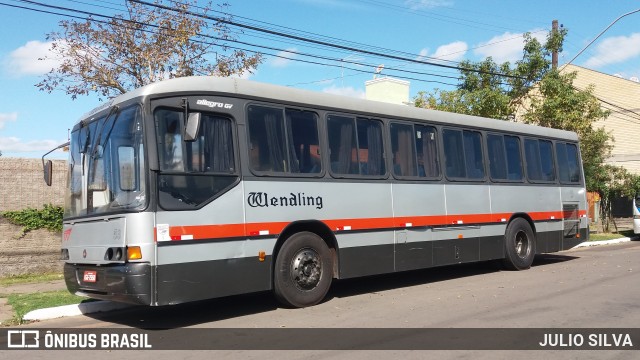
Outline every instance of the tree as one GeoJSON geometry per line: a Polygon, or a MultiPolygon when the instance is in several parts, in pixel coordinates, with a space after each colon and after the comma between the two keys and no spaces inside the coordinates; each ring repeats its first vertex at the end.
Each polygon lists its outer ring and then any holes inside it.
{"type": "Polygon", "coordinates": [[[169,5],[165,7],[144,5],[132,0],[126,0],[127,12],[105,20],[89,17],[86,21],[64,20],[59,23],[61,30],[47,35],[47,39],[52,41],[52,54],[46,57],[61,60],[59,67],[53,69],[36,85],[40,90],[50,92],[56,89],[62,89],[74,99],[79,95],[97,93],[100,98],[111,98],[128,91],[163,79],[197,75],[229,76],[253,71],[262,59],[260,54],[250,55],[242,50],[230,50],[225,43],[235,39],[227,23],[232,17],[228,14],[214,23],[204,17],[210,12],[211,4],[203,8],[200,14],[205,16],[197,16],[189,10],[196,7],[198,1],[155,0],[155,5],[169,5]]]}
{"type": "Polygon", "coordinates": [[[537,125],[576,132],[580,138],[582,156],[587,188],[591,191],[602,191],[601,186],[597,180],[597,174],[609,156],[612,148],[612,137],[602,128],[594,128],[593,123],[599,120],[605,120],[610,113],[602,109],[598,100],[593,95],[593,86],[581,91],[576,89],[571,85],[577,74],[573,72],[569,73],[560,73],[553,69],[541,79],[529,98],[526,112],[522,116],[524,122],[537,125]]]}
{"type": "Polygon", "coordinates": [[[527,123],[576,132],[579,137],[587,190],[598,192],[601,198],[601,213],[605,230],[608,231],[611,214],[611,203],[615,196],[632,196],[640,190],[640,177],[630,174],[626,169],[605,163],[611,152],[613,138],[603,129],[594,127],[594,122],[606,119],[610,112],[602,109],[598,100],[593,94],[593,88],[578,90],[572,86],[576,73],[562,73],[552,67],[548,56],[554,51],[560,51],[567,30],[550,33],[544,45],[526,34],[522,58],[512,66],[507,62],[498,66],[490,57],[479,63],[465,61],[461,65],[464,69],[461,73],[460,81],[456,89],[447,91],[437,89],[431,93],[420,92],[415,100],[416,106],[506,120],[517,119],[527,123]]]}
{"type": "Polygon", "coordinates": [[[446,90],[436,89],[433,93],[419,92],[415,100],[415,106],[506,120],[513,119],[527,101],[531,90],[551,69],[551,61],[548,59],[551,53],[560,49],[567,30],[562,28],[560,31],[550,33],[544,46],[529,34],[524,34],[523,58],[512,65],[508,62],[499,65],[495,63],[491,57],[477,63],[466,61],[460,62],[461,69],[460,82],[455,90],[446,90]]]}

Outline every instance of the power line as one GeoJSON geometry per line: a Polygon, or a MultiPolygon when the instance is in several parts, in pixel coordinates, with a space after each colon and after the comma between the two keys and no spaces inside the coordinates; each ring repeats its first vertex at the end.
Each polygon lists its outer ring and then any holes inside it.
{"type": "MultiPolygon", "coordinates": [[[[427,65],[452,69],[469,71],[491,75],[527,80],[524,78],[512,75],[486,71],[466,69],[458,66],[448,65],[434,62],[430,62],[388,54],[351,47],[308,38],[296,35],[287,34],[282,32],[263,28],[256,26],[244,24],[222,18],[218,18],[207,15],[195,13],[190,11],[184,11],[185,14],[205,19],[239,27],[253,30],[283,37],[307,42],[351,51],[359,53],[377,56],[386,58],[427,65]]],[[[177,12],[182,12],[174,7],[137,0],[130,0],[130,1],[149,6],[160,8],[166,10],[177,12]]]]}
{"type": "MultiPolygon", "coordinates": [[[[347,63],[360,66],[373,67],[374,65],[370,64],[318,55],[254,44],[226,38],[220,38],[202,34],[197,34],[198,36],[217,40],[221,40],[264,49],[288,52],[292,54],[324,60],[342,63],[340,65],[323,63],[314,61],[293,58],[276,54],[260,52],[253,50],[208,42],[200,40],[191,40],[208,45],[217,46],[254,53],[260,53],[271,57],[280,58],[292,61],[331,67],[339,67],[344,68],[343,63],[347,63]]],[[[95,16],[110,19],[114,19],[114,17],[86,11],[41,3],[27,0],[19,0],[20,2],[71,12],[79,13],[90,16],[95,16]]],[[[606,108],[631,118],[640,120],[640,115],[632,110],[626,109],[600,98],[596,97],[599,101],[615,108],[606,108]],[[627,113],[630,112],[638,117],[633,117],[627,113]]],[[[89,20],[89,18],[77,16],[39,9],[35,9],[12,4],[0,3],[2,5],[28,10],[74,18],[84,20],[89,20]]],[[[442,75],[389,67],[385,70],[412,74],[434,76],[453,79],[460,78],[458,77],[442,75]]],[[[398,78],[423,82],[439,83],[445,85],[454,86],[456,85],[433,80],[428,80],[394,74],[393,76],[398,78]]],[[[131,23],[158,28],[160,26],[124,19],[119,20],[131,23]]],[[[369,74],[372,72],[348,67],[345,69],[356,72],[369,74]]],[[[92,19],[94,21],[105,23],[109,22],[92,19]]],[[[69,0],[70,2],[83,3],[82,1],[77,1],[69,0]]],[[[143,1],[135,1],[144,5],[147,5],[143,1]]],[[[156,33],[149,30],[142,30],[151,33],[156,33]]],[[[178,11],[175,9],[165,9],[167,10],[178,11]]],[[[327,81],[322,80],[316,82],[327,81]]]]}
{"type": "MultiPolygon", "coordinates": [[[[303,33],[315,36],[315,39],[330,39],[345,44],[354,44],[363,46],[369,49],[378,49],[389,52],[411,56],[417,59],[431,59],[435,61],[459,64],[460,62],[442,58],[451,55],[477,49],[513,40],[522,38],[522,34],[496,41],[476,46],[463,50],[442,55],[438,58],[395,50],[345,40],[333,37],[322,35],[315,33],[275,24],[238,15],[228,12],[218,11],[210,9],[210,11],[219,13],[231,17],[244,19],[253,22],[264,24],[271,26],[269,29],[284,29],[289,34],[303,33]]],[[[368,0],[359,0],[359,1],[385,7],[384,6],[406,10],[406,8],[398,5],[388,4],[382,1],[368,0]]],[[[530,32],[531,34],[535,34],[549,31],[549,28],[530,32]]],[[[203,10],[207,8],[195,4],[193,7],[203,10]]],[[[441,16],[456,19],[456,18],[444,15],[441,16]]],[[[260,38],[265,38],[255,35],[248,35],[260,38]]],[[[181,5],[187,3],[178,1],[181,5]]],[[[266,38],[272,41],[273,38],[266,38]]],[[[283,40],[275,40],[277,41],[284,42],[283,40]]],[[[408,65],[398,65],[404,67],[408,65]]],[[[249,30],[253,32],[259,31],[249,30]]],[[[507,28],[503,29],[512,30],[507,28]]]]}
{"type": "MultiPolygon", "coordinates": [[[[330,64],[307,60],[297,59],[275,54],[254,51],[249,49],[218,44],[213,43],[200,40],[192,39],[192,41],[208,45],[223,47],[231,49],[263,54],[268,56],[305,63],[333,67],[342,67],[344,65],[330,64]]],[[[91,12],[46,4],[39,3],[34,1],[24,0],[18,0],[22,2],[65,11],[81,13],[81,14],[109,19],[114,19],[114,17],[91,12]]],[[[317,55],[303,53],[292,51],[287,52],[308,57],[337,62],[343,62],[373,68],[374,64],[361,63],[317,55]]],[[[0,3],[2,5],[60,16],[65,16],[82,20],[89,20],[89,18],[56,12],[46,10],[30,8],[12,4],[0,3]]],[[[265,49],[279,51],[288,51],[287,50],[247,43],[241,41],[224,38],[220,38],[203,34],[198,34],[198,36],[218,40],[222,40],[265,49]]],[[[455,86],[456,85],[435,80],[429,80],[400,75],[393,76],[401,79],[455,86]]],[[[398,71],[413,74],[426,75],[449,78],[456,78],[456,77],[390,68],[387,70],[398,71]]],[[[152,24],[148,24],[126,19],[118,19],[126,22],[158,28],[159,26],[152,24]]],[[[345,68],[349,70],[364,73],[371,74],[371,71],[367,71],[353,68],[345,68]]],[[[96,19],[90,20],[106,24],[109,22],[96,19]]],[[[157,33],[149,30],[141,30],[150,33],[157,33]]]]}
{"type": "MultiPolygon", "coordinates": [[[[601,106],[610,111],[617,114],[628,117],[629,119],[619,118],[622,120],[630,122],[637,125],[640,125],[640,122],[629,120],[631,119],[640,121],[640,114],[632,109],[628,109],[604,99],[594,94],[590,94],[600,102],[609,106],[609,107],[602,105],[601,106]]],[[[574,85],[571,85],[574,90],[581,91],[585,91],[584,89],[580,89],[574,85]]]]}
{"type": "MultiPolygon", "coordinates": [[[[320,41],[323,39],[331,41],[335,43],[348,44],[351,46],[355,46],[398,54],[415,57],[419,57],[421,55],[402,51],[375,46],[358,42],[351,41],[307,31],[276,24],[246,17],[226,12],[207,9],[213,12],[219,13],[229,17],[244,19],[256,23],[267,25],[269,27],[263,27],[263,29],[277,31],[276,29],[280,29],[280,32],[290,35],[305,34],[311,39],[320,41]]],[[[443,61],[456,64],[460,62],[449,60],[443,60],[431,57],[423,56],[423,58],[427,58],[439,61],[443,61]]],[[[205,10],[205,7],[194,5],[193,7],[201,10],[205,10]]],[[[178,2],[183,5],[187,5],[188,3],[178,2]]],[[[246,29],[259,32],[261,30],[246,29]]],[[[243,24],[249,26],[253,26],[250,24],[243,24]]]]}

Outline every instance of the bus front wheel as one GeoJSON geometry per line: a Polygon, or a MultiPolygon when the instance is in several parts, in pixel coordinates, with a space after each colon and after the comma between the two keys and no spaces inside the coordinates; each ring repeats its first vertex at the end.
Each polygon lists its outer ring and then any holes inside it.
{"type": "Polygon", "coordinates": [[[505,258],[502,262],[506,268],[512,270],[524,270],[530,268],[536,252],[536,242],[534,233],[528,221],[523,218],[516,218],[508,224],[505,234],[505,258]]]}
{"type": "Polygon", "coordinates": [[[327,245],[322,238],[312,232],[300,232],[293,235],[285,241],[275,260],[274,283],[274,291],[277,299],[285,305],[300,308],[314,305],[323,300],[330,287],[332,279],[332,262],[331,253],[327,245]]]}

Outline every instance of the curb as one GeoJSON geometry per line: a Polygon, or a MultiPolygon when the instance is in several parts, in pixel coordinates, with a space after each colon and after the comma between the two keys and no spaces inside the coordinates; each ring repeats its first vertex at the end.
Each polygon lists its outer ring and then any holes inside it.
{"type": "Polygon", "coordinates": [[[573,248],[589,247],[602,245],[606,245],[622,243],[631,241],[631,238],[627,237],[615,239],[610,240],[592,241],[590,241],[584,242],[577,245],[573,248]]]}
{"type": "MultiPolygon", "coordinates": [[[[75,316],[85,314],[100,312],[104,312],[136,306],[134,305],[109,301],[93,301],[84,303],[34,310],[24,315],[23,319],[29,321],[46,320],[64,317],[75,316]]],[[[599,241],[591,241],[580,243],[572,249],[622,243],[632,241],[628,237],[616,239],[599,241]]]]}
{"type": "Polygon", "coordinates": [[[31,321],[42,320],[47,320],[64,317],[75,316],[85,314],[110,311],[130,307],[134,305],[109,301],[93,301],[84,303],[60,306],[56,307],[40,309],[29,312],[23,316],[23,320],[31,321]]]}

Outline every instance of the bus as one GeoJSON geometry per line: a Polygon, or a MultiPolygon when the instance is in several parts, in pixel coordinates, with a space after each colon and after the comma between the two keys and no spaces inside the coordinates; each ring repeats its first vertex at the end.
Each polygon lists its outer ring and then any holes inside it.
{"type": "MultiPolygon", "coordinates": [[[[122,95],[85,115],[71,130],[61,249],[66,284],[70,292],[93,298],[156,306],[269,290],[287,307],[307,307],[323,301],[333,280],[496,259],[508,269],[523,270],[531,266],[535,255],[569,249],[588,238],[587,202],[577,134],[573,132],[313,92],[229,78],[189,77],[157,82],[122,95]]],[[[46,182],[51,183],[51,165],[43,158],[46,182]]]]}
{"type": "Polygon", "coordinates": [[[640,234],[640,195],[636,195],[633,199],[632,205],[633,225],[633,230],[634,234],[640,234]]]}

